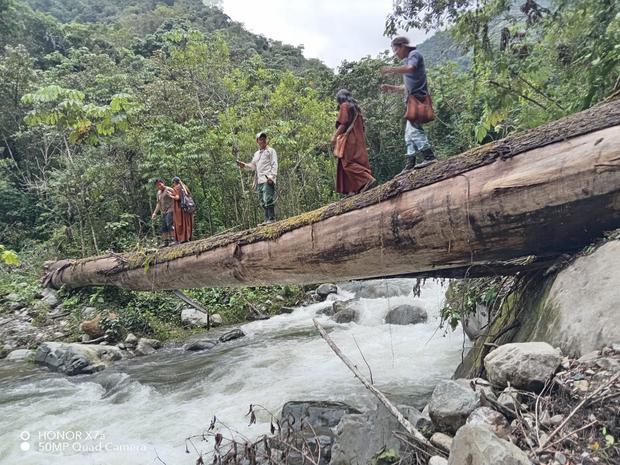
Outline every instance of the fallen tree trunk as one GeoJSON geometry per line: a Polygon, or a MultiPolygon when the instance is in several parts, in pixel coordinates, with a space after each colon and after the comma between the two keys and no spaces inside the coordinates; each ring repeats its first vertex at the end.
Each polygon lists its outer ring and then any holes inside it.
{"type": "Polygon", "coordinates": [[[136,290],[172,289],[294,283],[301,284],[399,275],[422,276],[455,276],[492,275],[545,265],[562,253],[574,251],[601,236],[604,231],[620,227],[620,100],[616,100],[524,133],[473,150],[420,171],[408,173],[365,193],[299,216],[244,232],[232,233],[159,250],[53,262],[46,267],[45,284],[55,287],[66,286],[114,285],[136,290]]]}

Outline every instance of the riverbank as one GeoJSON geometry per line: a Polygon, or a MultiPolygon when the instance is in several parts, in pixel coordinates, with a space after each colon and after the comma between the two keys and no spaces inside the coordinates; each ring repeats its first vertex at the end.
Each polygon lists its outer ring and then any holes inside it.
{"type": "MultiPolygon", "coordinates": [[[[58,291],[42,288],[39,283],[38,265],[29,264],[0,269],[0,358],[7,356],[11,351],[22,349],[36,349],[42,342],[88,343],[93,341],[116,345],[122,344],[129,334],[138,338],[156,339],[162,343],[171,340],[182,340],[205,330],[206,318],[169,292],[132,292],[114,288],[85,289],[77,291],[58,291]]],[[[214,326],[237,324],[271,316],[308,300],[303,288],[296,286],[273,286],[269,287],[229,289],[205,289],[186,291],[188,295],[208,309],[212,317],[210,323],[214,326]]]]}

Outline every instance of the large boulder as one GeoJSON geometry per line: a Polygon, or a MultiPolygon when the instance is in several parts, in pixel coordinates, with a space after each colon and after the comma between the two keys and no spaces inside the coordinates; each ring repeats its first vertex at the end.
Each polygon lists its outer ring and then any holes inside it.
{"type": "Polygon", "coordinates": [[[326,284],[321,284],[316,290],[316,294],[322,299],[324,300],[329,294],[332,294],[337,293],[338,289],[336,285],[334,284],[328,283],[324,283],[326,284]]]}
{"type": "Polygon", "coordinates": [[[528,341],[544,341],[560,349],[566,355],[577,358],[583,355],[620,341],[620,320],[618,316],[618,302],[620,302],[620,288],[615,270],[620,269],[620,240],[609,240],[590,254],[577,257],[570,265],[561,270],[542,294],[548,297],[536,309],[535,313],[525,315],[519,319],[523,322],[515,340],[528,341]]]}
{"type": "Polygon", "coordinates": [[[461,384],[451,380],[439,383],[434,389],[429,406],[429,415],[437,429],[443,432],[454,433],[464,424],[471,413],[480,406],[480,394],[461,384]]]}
{"type": "Polygon", "coordinates": [[[345,414],[359,414],[360,412],[354,408],[343,402],[321,401],[289,401],[284,404],[280,418],[284,429],[288,424],[296,431],[307,428],[309,424],[317,433],[326,432],[331,435],[330,429],[336,426],[345,414]]]}
{"type": "Polygon", "coordinates": [[[184,308],[181,313],[181,320],[182,324],[191,327],[207,327],[209,323],[209,316],[205,313],[193,308],[184,308]]]}
{"type": "Polygon", "coordinates": [[[396,420],[383,405],[379,404],[376,410],[361,414],[345,414],[335,429],[335,439],[332,447],[330,465],[371,464],[374,456],[384,447],[399,452],[400,443],[394,436],[393,431],[404,431],[396,420]]]}
{"type": "Polygon", "coordinates": [[[418,306],[414,306],[405,304],[404,305],[400,305],[390,310],[385,317],[386,324],[406,325],[422,323],[427,321],[428,317],[426,310],[418,306]]]}
{"type": "Polygon", "coordinates": [[[388,298],[409,295],[412,291],[415,280],[409,279],[377,279],[379,280],[359,281],[340,283],[338,287],[343,290],[354,293],[357,298],[365,298],[369,299],[382,298],[388,298]]]}
{"type": "Polygon", "coordinates": [[[501,439],[485,427],[472,425],[466,425],[459,429],[453,441],[450,455],[448,461],[448,465],[531,465],[529,458],[523,451],[513,444],[505,440],[501,439]]]}
{"type": "Polygon", "coordinates": [[[489,407],[482,406],[473,411],[468,418],[466,424],[485,427],[494,433],[500,438],[507,439],[510,433],[510,426],[506,418],[500,413],[489,407]]]}
{"type": "Polygon", "coordinates": [[[120,349],[114,346],[104,345],[89,345],[73,343],[45,342],[37,348],[35,355],[35,363],[46,366],[53,370],[69,375],[90,374],[102,370],[113,361],[121,359],[122,355],[120,349]]]}
{"type": "Polygon", "coordinates": [[[504,386],[510,385],[520,389],[540,391],[548,380],[552,377],[562,361],[561,351],[543,342],[526,342],[524,343],[512,343],[503,345],[495,349],[484,358],[484,365],[487,372],[488,380],[494,384],[504,386]]]}

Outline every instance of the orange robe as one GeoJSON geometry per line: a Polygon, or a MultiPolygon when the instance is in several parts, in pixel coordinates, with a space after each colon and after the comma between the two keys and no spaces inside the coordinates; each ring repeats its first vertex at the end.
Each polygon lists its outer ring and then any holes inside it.
{"type": "MultiPolygon", "coordinates": [[[[369,162],[366,146],[364,124],[361,112],[355,119],[352,128],[347,137],[343,157],[338,159],[336,179],[336,191],[345,194],[356,192],[373,179],[369,162]]],[[[350,103],[344,102],[340,106],[337,122],[338,126],[343,125],[346,130],[353,119],[349,112],[350,103]]]]}
{"type": "Polygon", "coordinates": [[[173,187],[175,196],[179,196],[179,199],[174,201],[173,212],[173,221],[175,240],[179,243],[190,241],[192,237],[193,223],[193,214],[186,213],[182,210],[180,205],[181,189],[181,185],[177,185],[173,187]]]}

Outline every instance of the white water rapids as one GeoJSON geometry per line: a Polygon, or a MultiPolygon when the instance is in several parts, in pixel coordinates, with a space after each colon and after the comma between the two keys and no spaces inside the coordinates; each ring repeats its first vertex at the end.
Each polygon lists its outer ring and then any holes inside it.
{"type": "MultiPolygon", "coordinates": [[[[150,356],[124,360],[95,375],[65,377],[24,362],[0,361],[0,463],[14,465],[82,465],[86,464],[123,465],[161,463],[156,455],[169,465],[195,464],[197,454],[185,454],[185,437],[203,432],[214,415],[238,434],[254,437],[269,431],[268,414],[258,414],[258,423],[249,427],[247,414],[249,404],[260,404],[275,413],[289,400],[339,400],[361,409],[374,405],[374,399],[319,336],[312,323],[316,310],[325,304],[315,304],[284,315],[243,325],[246,337],[222,344],[206,352],[185,352],[180,346],[165,348],[150,356]]],[[[411,295],[384,299],[362,299],[359,323],[337,324],[324,315],[319,319],[339,347],[367,375],[368,371],[356,345],[356,341],[372,370],[375,386],[399,403],[406,401],[421,408],[437,382],[450,377],[460,360],[463,339],[461,331],[446,335],[438,328],[439,314],[445,290],[438,282],[426,281],[419,299],[411,295]],[[429,319],[426,324],[402,326],[382,324],[388,308],[404,303],[420,305],[428,311],[429,319]]],[[[336,298],[343,299],[352,296],[344,292],[336,298]]],[[[203,337],[216,338],[215,334],[206,333],[203,337]]]]}

